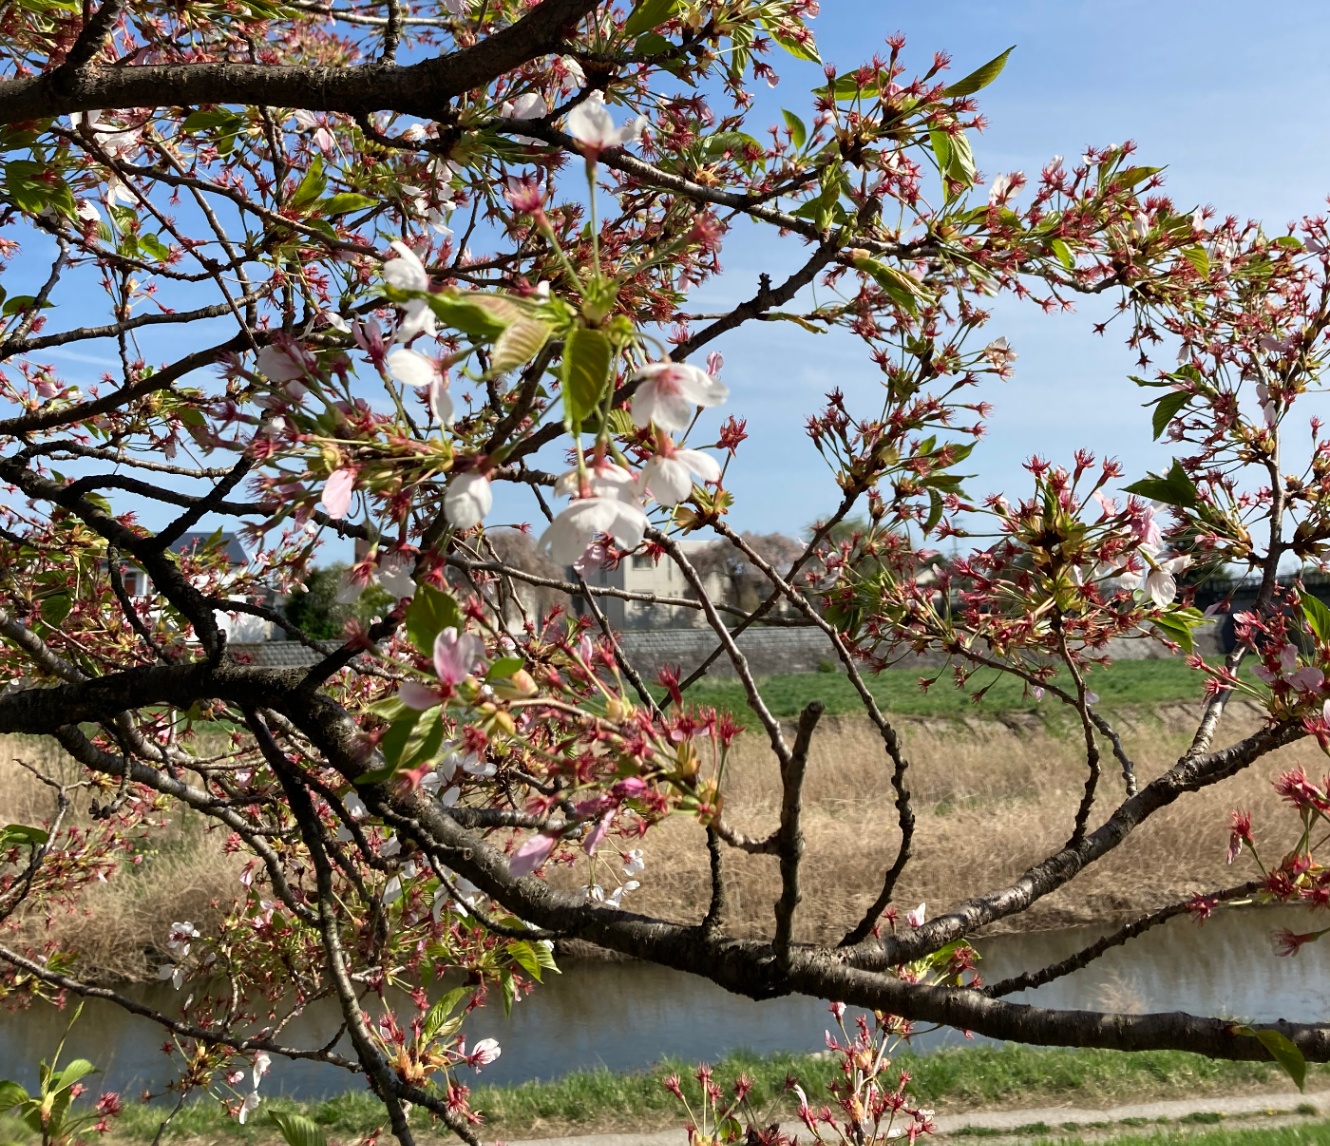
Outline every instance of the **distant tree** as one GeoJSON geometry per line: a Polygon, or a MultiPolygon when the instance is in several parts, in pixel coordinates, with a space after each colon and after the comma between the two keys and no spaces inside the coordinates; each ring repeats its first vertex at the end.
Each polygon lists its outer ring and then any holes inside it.
{"type": "Polygon", "coordinates": [[[345,634],[347,622],[353,619],[365,623],[387,612],[395,604],[391,595],[378,586],[370,586],[353,600],[338,600],[344,589],[348,568],[345,564],[337,563],[313,569],[305,579],[305,591],[295,591],[284,601],[283,610],[286,618],[314,640],[341,640],[345,634]]]}
{"type": "Polygon", "coordinates": [[[806,544],[779,532],[766,533],[744,532],[740,535],[746,548],[740,549],[725,541],[719,541],[700,549],[694,559],[696,570],[704,575],[719,575],[726,580],[731,603],[747,610],[755,609],[771,591],[770,580],[761,565],[783,570],[790,567],[804,552],[806,544]]]}

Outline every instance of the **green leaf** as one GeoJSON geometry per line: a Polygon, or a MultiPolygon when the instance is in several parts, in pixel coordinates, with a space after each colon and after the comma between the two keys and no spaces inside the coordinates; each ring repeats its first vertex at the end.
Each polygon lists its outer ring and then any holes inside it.
{"type": "Polygon", "coordinates": [[[406,709],[402,715],[392,722],[380,741],[379,747],[390,771],[395,773],[400,766],[408,744],[423,714],[420,710],[406,709]]]}
{"type": "Polygon", "coordinates": [[[211,129],[220,129],[225,134],[235,134],[243,129],[245,122],[244,118],[229,110],[220,109],[216,110],[201,110],[190,113],[181,124],[180,130],[186,134],[211,129]]]}
{"type": "Polygon", "coordinates": [[[1074,269],[1074,259],[1068,244],[1060,238],[1055,238],[1050,241],[1050,248],[1057,259],[1068,271],[1074,269]]]}
{"type": "MultiPolygon", "coordinates": [[[[4,304],[3,309],[0,309],[0,314],[4,317],[12,317],[32,309],[37,303],[37,296],[27,295],[20,295],[9,298],[4,304]]],[[[45,300],[42,304],[42,309],[51,309],[53,304],[45,300]]]]}
{"type": "Polygon", "coordinates": [[[508,679],[523,668],[524,662],[521,657],[501,657],[493,663],[486,674],[486,679],[491,681],[508,679]]]}
{"type": "Polygon", "coordinates": [[[950,136],[945,132],[937,129],[929,130],[930,140],[939,171],[945,175],[950,167],[952,158],[950,136]]]}
{"type": "Polygon", "coordinates": [[[668,53],[674,46],[668,39],[656,32],[648,32],[637,39],[634,45],[634,53],[638,55],[653,56],[668,53]]]}
{"type": "Polygon", "coordinates": [[[1152,167],[1143,166],[1123,169],[1112,176],[1111,183],[1120,186],[1132,187],[1153,177],[1164,169],[1157,167],[1152,167]]]}
{"type": "Polygon", "coordinates": [[[0,1080],[0,1112],[7,1111],[29,1100],[29,1096],[26,1090],[17,1083],[10,1080],[0,1080]]]}
{"type": "Polygon", "coordinates": [[[267,1117],[278,1129],[289,1146],[328,1146],[324,1129],[311,1119],[301,1114],[270,1110],[267,1117]]]}
{"type": "Polygon", "coordinates": [[[0,848],[5,849],[18,846],[40,847],[49,841],[49,834],[41,828],[17,824],[8,824],[0,828],[0,848]]]}
{"type": "Polygon", "coordinates": [[[1319,641],[1324,642],[1330,641],[1330,610],[1323,602],[1305,590],[1301,595],[1301,604],[1304,617],[1309,627],[1319,641]]]}
{"type": "Polygon", "coordinates": [[[509,325],[525,316],[525,312],[518,305],[503,297],[475,292],[447,291],[423,296],[438,319],[447,326],[479,339],[490,340],[497,338],[509,325]]]}
{"type": "Polygon", "coordinates": [[[1194,643],[1191,631],[1192,626],[1170,614],[1163,614],[1150,620],[1154,626],[1162,631],[1167,638],[1177,643],[1184,654],[1189,654],[1193,651],[1194,643]]]}
{"type": "Polygon", "coordinates": [[[54,209],[72,217],[76,212],[73,194],[69,187],[49,165],[29,160],[15,160],[5,164],[5,189],[14,202],[21,210],[37,215],[46,209],[54,209]]]}
{"type": "Polygon", "coordinates": [[[1274,1059],[1296,1084],[1301,1092],[1305,1089],[1307,1066],[1305,1058],[1299,1048],[1280,1032],[1271,1029],[1255,1030],[1248,1026],[1236,1026],[1231,1029],[1234,1034],[1256,1038],[1271,1054],[1274,1059]]]}
{"type": "Polygon", "coordinates": [[[794,58],[818,64],[822,62],[814,41],[811,35],[803,41],[786,31],[778,25],[767,21],[767,29],[772,39],[789,54],[794,58]]]}
{"type": "Polygon", "coordinates": [[[963,130],[950,138],[951,162],[946,172],[952,179],[966,186],[973,185],[976,174],[976,168],[971,147],[963,130]]]}
{"type": "Polygon", "coordinates": [[[141,250],[145,251],[160,262],[167,262],[170,257],[170,250],[161,240],[159,236],[152,234],[140,234],[138,238],[138,245],[141,250]]]}
{"type": "Polygon", "coordinates": [[[464,987],[450,990],[432,1006],[425,1019],[422,1028],[422,1042],[427,1043],[440,1036],[453,1012],[470,994],[469,989],[464,987]]]}
{"type": "Polygon", "coordinates": [[[924,288],[912,275],[868,257],[859,257],[854,260],[855,268],[869,274],[892,300],[912,315],[917,314],[919,301],[924,294],[924,288]]]}
{"type": "Polygon", "coordinates": [[[1163,395],[1152,403],[1146,403],[1147,406],[1153,404],[1155,408],[1152,419],[1153,438],[1157,440],[1177,414],[1188,405],[1194,395],[1187,390],[1174,390],[1163,395]]]}
{"type": "Polygon", "coordinates": [[[420,584],[406,613],[405,624],[408,635],[418,651],[427,658],[432,657],[435,638],[445,628],[461,629],[461,612],[454,598],[428,584],[420,584]]]}
{"type": "Polygon", "coordinates": [[[565,341],[560,374],[564,404],[568,420],[575,425],[579,424],[596,410],[602,398],[609,379],[614,353],[610,340],[602,331],[580,327],[572,330],[565,341]]]}
{"type": "Polygon", "coordinates": [[[1198,503],[1198,493],[1194,484],[1182,468],[1180,463],[1175,460],[1172,467],[1166,475],[1149,474],[1146,478],[1124,487],[1127,493],[1162,502],[1168,505],[1195,508],[1198,503]]]}
{"type": "Polygon", "coordinates": [[[490,369],[493,374],[501,374],[530,362],[543,349],[550,336],[552,330],[546,322],[534,318],[519,318],[504,330],[495,341],[490,360],[490,369]]]}
{"type": "Polygon", "coordinates": [[[79,1058],[73,1060],[53,1076],[47,1088],[47,1093],[58,1092],[65,1090],[89,1075],[97,1072],[97,1068],[88,1060],[79,1058]]]}
{"type": "Polygon", "coordinates": [[[993,59],[942,91],[942,98],[956,98],[976,93],[993,82],[1003,70],[1010,54],[1015,49],[1015,44],[993,59]]]}
{"type": "Polygon", "coordinates": [[[702,140],[702,151],[707,158],[718,158],[728,152],[741,162],[744,149],[750,146],[760,148],[760,144],[753,136],[737,131],[721,131],[702,140]]]}
{"type": "Polygon", "coordinates": [[[1185,248],[1180,252],[1183,256],[1193,267],[1202,278],[1208,278],[1210,271],[1210,262],[1208,254],[1204,247],[1197,245],[1185,248]]]}
{"type": "Polygon", "coordinates": [[[380,200],[370,196],[351,192],[343,192],[334,195],[320,205],[319,209],[322,215],[329,217],[365,209],[379,204],[380,200]]]}
{"type": "Polygon", "coordinates": [[[303,211],[313,205],[326,191],[327,183],[322,159],[316,154],[288,204],[291,209],[303,211]]]}
{"type": "Polygon", "coordinates": [[[683,6],[680,0],[640,0],[629,15],[623,26],[623,31],[630,36],[637,36],[653,30],[671,19],[683,6]]]}
{"type": "Polygon", "coordinates": [[[808,134],[806,126],[799,116],[787,110],[783,110],[782,114],[786,124],[790,131],[792,144],[797,150],[802,150],[806,143],[808,134]]]}

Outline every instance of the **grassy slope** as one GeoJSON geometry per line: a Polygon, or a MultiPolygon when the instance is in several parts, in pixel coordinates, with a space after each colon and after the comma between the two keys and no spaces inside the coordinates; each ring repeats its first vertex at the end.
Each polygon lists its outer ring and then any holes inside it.
{"type": "MultiPolygon", "coordinates": [[[[1091,1051],[1040,1051],[1016,1047],[973,1047],[922,1056],[903,1055],[897,1063],[912,1074],[911,1092],[919,1103],[943,1113],[988,1108],[1030,1108],[1050,1105],[1105,1106],[1162,1099],[1245,1092],[1269,1092],[1273,1105],[1291,1110],[1298,1097],[1272,1064],[1219,1062],[1175,1052],[1122,1053],[1091,1051]]],[[[647,1071],[621,1075],[604,1070],[578,1072],[556,1081],[504,1087],[474,1086],[473,1106],[485,1113],[485,1136],[509,1139],[618,1130],[667,1128],[682,1123],[679,1106],[660,1084],[667,1073],[678,1071],[688,1085],[693,1064],[666,1061],[647,1071]]],[[[270,1142],[276,1137],[263,1115],[267,1110],[300,1109],[328,1128],[329,1137],[343,1141],[364,1135],[382,1123],[382,1107],[362,1091],[302,1107],[280,1098],[266,1101],[251,1124],[241,1128],[216,1103],[198,1102],[187,1107],[172,1125],[167,1138],[270,1142]]],[[[727,1087],[742,1070],[755,1080],[751,1094],[752,1109],[768,1118],[790,1119],[795,1111],[785,1092],[785,1078],[794,1074],[815,1094],[818,1078],[827,1079],[831,1063],[809,1056],[736,1054],[715,1064],[716,1079],[727,1087]]],[[[165,1110],[130,1104],[115,1127],[114,1139],[149,1142],[165,1110]]],[[[1314,1090],[1326,1084],[1323,1068],[1313,1067],[1307,1084],[1314,1090]]],[[[28,1138],[0,1122],[0,1140],[28,1138]]]]}
{"type": "MultiPolygon", "coordinates": [[[[946,675],[925,692],[920,686],[921,672],[896,668],[865,679],[882,708],[894,714],[941,718],[992,715],[1002,712],[1040,712],[1041,704],[1025,693],[1020,682],[1004,674],[998,677],[979,704],[970,695],[990,681],[995,674],[987,673],[973,677],[965,693],[956,689],[946,675]]],[[[1109,670],[1092,673],[1086,684],[1100,696],[1100,705],[1107,709],[1200,699],[1203,677],[1179,659],[1116,662],[1109,670]]],[[[829,714],[861,711],[860,700],[845,675],[837,673],[772,675],[760,682],[769,707],[777,717],[793,717],[812,699],[822,700],[829,714]]],[[[733,678],[705,678],[689,690],[686,697],[693,702],[736,712],[747,710],[741,684],[733,678]]],[[[1053,703],[1044,700],[1042,707],[1053,708],[1053,703]]]]}

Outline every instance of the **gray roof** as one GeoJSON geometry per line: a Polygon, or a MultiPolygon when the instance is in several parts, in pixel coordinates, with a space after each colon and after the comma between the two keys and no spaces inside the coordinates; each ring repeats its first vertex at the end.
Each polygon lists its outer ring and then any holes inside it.
{"type": "Polygon", "coordinates": [[[263,668],[296,668],[313,666],[325,655],[341,647],[340,641],[318,642],[323,648],[323,653],[297,641],[278,641],[259,643],[246,643],[228,644],[227,654],[237,662],[263,668]]]}
{"type": "Polygon", "coordinates": [[[209,551],[214,548],[220,552],[232,566],[246,565],[249,561],[249,557],[236,534],[228,532],[204,531],[188,531],[169,546],[170,551],[179,554],[209,551]],[[211,544],[213,538],[217,538],[215,546],[211,544]]]}

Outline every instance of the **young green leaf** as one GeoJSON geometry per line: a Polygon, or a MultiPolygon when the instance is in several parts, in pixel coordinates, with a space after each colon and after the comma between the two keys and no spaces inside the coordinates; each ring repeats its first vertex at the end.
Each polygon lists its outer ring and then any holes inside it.
{"type": "Polygon", "coordinates": [[[1270,1029],[1257,1030],[1245,1025],[1231,1028],[1233,1034],[1256,1038],[1270,1053],[1272,1057],[1296,1084],[1300,1091],[1305,1090],[1307,1066],[1306,1060],[1299,1048],[1280,1032],[1270,1029]]]}
{"type": "Polygon", "coordinates": [[[1190,392],[1183,390],[1167,392],[1152,403],[1146,403],[1147,406],[1153,404],[1155,408],[1152,419],[1153,436],[1156,441],[1181,410],[1187,406],[1193,396],[1190,392]]]}
{"type": "Polygon", "coordinates": [[[461,616],[457,603],[451,596],[427,584],[420,584],[406,613],[405,624],[408,635],[420,654],[426,657],[432,656],[435,638],[445,628],[461,629],[461,616]]]}
{"type": "Polygon", "coordinates": [[[326,1136],[323,1128],[306,1116],[292,1112],[268,1111],[269,1119],[278,1129],[288,1146],[327,1146],[326,1136]]]}
{"type": "Polygon", "coordinates": [[[490,359],[490,369],[493,374],[498,375],[530,362],[540,351],[548,340],[551,332],[549,325],[536,318],[519,318],[504,330],[495,342],[490,359]]]}
{"type": "Polygon", "coordinates": [[[602,331],[586,328],[574,328],[565,341],[561,370],[561,379],[564,404],[569,421],[578,425],[598,407],[608,381],[613,358],[613,348],[608,337],[602,331]]]}
{"type": "Polygon", "coordinates": [[[1015,44],[1001,54],[944,90],[941,97],[948,99],[971,95],[981,90],[990,84],[1000,75],[1011,52],[1015,50],[1015,44]]]}
{"type": "Polygon", "coordinates": [[[623,25],[623,31],[630,36],[637,36],[653,30],[668,21],[683,6],[680,0],[639,0],[623,25]]]}

